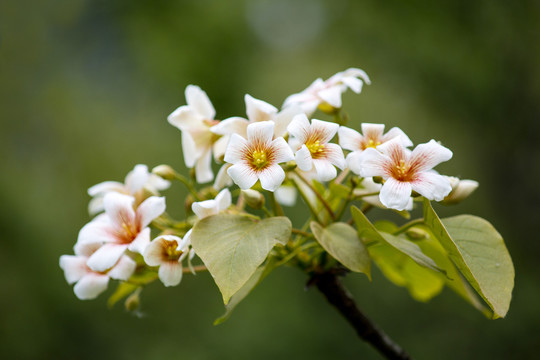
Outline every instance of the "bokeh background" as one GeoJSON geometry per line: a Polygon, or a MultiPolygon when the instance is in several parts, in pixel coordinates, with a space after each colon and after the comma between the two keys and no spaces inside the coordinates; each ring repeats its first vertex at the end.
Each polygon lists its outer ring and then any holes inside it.
{"type": "MultiPolygon", "coordinates": [[[[443,173],[479,180],[481,186],[468,201],[453,208],[436,207],[443,216],[469,212],[487,218],[504,235],[518,274],[508,317],[491,322],[447,289],[427,304],[412,300],[405,289],[393,286],[376,269],[371,284],[363,276],[351,276],[345,280],[363,310],[417,359],[522,359],[538,357],[540,315],[538,270],[540,206],[540,120],[540,5],[539,1],[467,0],[442,1],[264,0],[114,1],[96,0],[0,0],[0,151],[1,157],[0,198],[0,358],[5,359],[309,359],[378,359],[380,355],[356,338],[352,330],[315,290],[304,291],[305,275],[290,267],[277,270],[240,305],[228,322],[215,328],[211,322],[223,312],[219,293],[207,274],[185,277],[180,287],[166,289],[156,282],[143,292],[142,317],[126,313],[120,304],[112,310],[106,309],[106,295],[88,303],[77,300],[58,266],[59,255],[71,253],[79,229],[88,221],[86,188],[104,180],[121,180],[135,164],[169,164],[183,170],[179,131],[168,124],[165,117],[184,102],[184,87],[196,83],[208,92],[220,118],[245,114],[243,99],[245,92],[279,106],[287,95],[302,90],[317,77],[325,78],[349,67],[362,67],[374,82],[359,95],[347,93],[343,103],[354,127],[365,121],[402,127],[416,144],[435,138],[454,151],[454,159],[437,168],[443,173]]],[[[167,193],[170,212],[182,216],[184,191],[177,185],[167,193]]]]}

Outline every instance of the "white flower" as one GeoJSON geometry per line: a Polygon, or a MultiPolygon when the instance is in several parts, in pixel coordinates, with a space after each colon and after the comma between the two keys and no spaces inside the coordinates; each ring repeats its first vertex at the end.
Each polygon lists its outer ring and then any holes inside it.
{"type": "Polygon", "coordinates": [[[192,205],[192,209],[195,214],[199,219],[203,219],[206,217],[217,214],[226,209],[230,206],[232,202],[230,190],[224,189],[217,195],[215,199],[198,202],[194,202],[192,205]]]}
{"type": "MultiPolygon", "coordinates": [[[[356,188],[353,192],[355,196],[362,196],[362,200],[374,206],[381,208],[387,208],[380,201],[379,195],[364,196],[362,195],[380,192],[380,188],[381,190],[383,184],[375,183],[372,178],[364,178],[361,184],[363,188],[356,188]]],[[[413,198],[410,196],[408,202],[404,210],[413,210],[413,198]]]]}
{"type": "Polygon", "coordinates": [[[187,105],[181,106],[168,116],[169,123],[182,131],[182,145],[185,164],[189,168],[195,167],[196,178],[198,183],[203,183],[211,181],[214,177],[211,167],[212,150],[216,160],[223,156],[227,143],[227,139],[221,138],[209,130],[213,126],[220,122],[214,119],[215,115],[215,110],[206,93],[197,86],[192,85],[188,85],[185,91],[187,105]]]}
{"type": "Polygon", "coordinates": [[[301,107],[303,111],[307,116],[311,116],[319,106],[320,111],[331,112],[336,109],[340,109],[342,105],[341,94],[349,88],[356,93],[360,93],[364,82],[369,85],[370,81],[368,76],[363,70],[355,68],[350,68],[333,76],[325,81],[319,78],[314,81],[308,88],[299,93],[291,95],[286,99],[283,105],[284,108],[295,105],[301,107]]]}
{"type": "Polygon", "coordinates": [[[292,185],[281,185],[275,192],[275,197],[279,204],[290,207],[293,207],[296,203],[298,194],[296,188],[292,185]]]}
{"type": "Polygon", "coordinates": [[[363,135],[352,129],[347,127],[341,126],[338,131],[339,143],[342,148],[351,151],[346,158],[348,167],[355,173],[360,172],[357,166],[359,163],[356,159],[360,154],[363,151],[368,148],[374,148],[394,138],[398,137],[402,142],[403,146],[408,147],[413,145],[413,144],[408,137],[401,129],[394,127],[384,134],[384,124],[380,124],[362,123],[361,126],[363,135]]]}
{"type": "Polygon", "coordinates": [[[194,253],[190,248],[190,243],[186,236],[183,241],[180,237],[171,235],[162,235],[153,240],[146,248],[143,255],[146,263],[151,266],[159,266],[158,274],[159,278],[165,286],[175,286],[179,284],[181,280],[183,271],[182,262],[186,257],[192,258],[194,253]]]}
{"type": "Polygon", "coordinates": [[[301,108],[295,107],[287,108],[280,112],[272,105],[246,94],[245,97],[246,111],[248,119],[240,117],[232,117],[224,120],[212,127],[211,131],[220,135],[228,135],[237,134],[245,138],[247,135],[247,126],[253,123],[265,121],[272,121],[275,123],[274,132],[275,137],[283,136],[287,131],[287,127],[295,115],[301,112],[301,108]]]}
{"type": "Polygon", "coordinates": [[[128,256],[122,255],[109,271],[98,272],[91,269],[87,266],[87,262],[90,256],[99,248],[99,244],[95,243],[82,246],[75,247],[75,255],[63,255],[60,257],[59,264],[64,271],[66,280],[70,285],[76,283],[74,287],[74,292],[77,297],[82,300],[93,299],[106,290],[110,278],[121,280],[128,280],[136,268],[136,263],[128,256]]]}
{"type": "Polygon", "coordinates": [[[112,192],[105,195],[104,200],[105,213],[100,215],[84,226],[79,233],[78,239],[75,248],[87,246],[92,243],[101,245],[99,249],[89,257],[87,265],[94,271],[102,272],[112,267],[124,253],[128,250],[142,254],[146,245],[150,242],[150,230],[147,226],[165,211],[165,199],[161,197],[150,197],[138,206],[136,210],[133,209],[134,197],[112,192]]]}
{"type": "Polygon", "coordinates": [[[446,177],[449,181],[453,190],[444,198],[443,203],[448,204],[456,204],[462,201],[468,197],[478,188],[479,184],[477,181],[471,180],[461,180],[456,177],[446,177]]]}
{"type": "Polygon", "coordinates": [[[94,215],[104,210],[103,205],[103,197],[109,192],[115,192],[132,196],[136,198],[136,203],[141,203],[146,195],[145,191],[158,195],[159,191],[169,188],[170,182],[155,174],[149,172],[147,166],[142,164],[138,164],[126,175],[124,183],[113,181],[107,181],[94,185],[88,189],[88,194],[93,197],[89,204],[88,209],[90,214],[94,215]]]}
{"type": "Polygon", "coordinates": [[[385,181],[380,193],[380,200],[385,207],[401,210],[406,208],[413,190],[430,200],[441,201],[449,194],[452,188],[448,180],[431,169],[438,164],[451,158],[452,152],[433,140],[427,143],[418,145],[412,152],[403,146],[402,142],[396,138],[376,147],[377,149],[369,148],[363,151],[356,159],[360,177],[381,176],[385,181]]]}
{"type": "Polygon", "coordinates": [[[233,182],[227,171],[230,167],[232,165],[228,163],[224,163],[219,170],[213,185],[214,190],[220,190],[225,187],[229,187],[229,186],[233,185],[233,182]]]}
{"type": "Polygon", "coordinates": [[[226,171],[236,184],[242,189],[250,189],[259,179],[263,189],[274,192],[283,181],[285,177],[285,172],[278,164],[284,162],[289,161],[294,159],[294,155],[285,140],[281,136],[273,140],[274,122],[270,121],[264,121],[251,124],[247,127],[247,140],[238,134],[232,134],[224,159],[228,163],[234,164],[226,171]]]}
{"type": "Polygon", "coordinates": [[[338,124],[313,119],[311,124],[305,114],[300,114],[296,116],[288,127],[289,132],[292,136],[288,143],[296,150],[295,157],[296,164],[301,171],[311,171],[314,167],[319,181],[329,181],[337,176],[337,172],[334,165],[343,170],[345,163],[343,152],[340,146],[329,142],[335,135],[339,128],[338,124]]]}

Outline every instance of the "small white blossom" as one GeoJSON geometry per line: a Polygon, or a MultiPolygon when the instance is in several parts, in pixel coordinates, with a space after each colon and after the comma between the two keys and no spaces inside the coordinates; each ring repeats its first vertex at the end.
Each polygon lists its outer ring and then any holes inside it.
{"type": "Polygon", "coordinates": [[[302,111],[296,107],[287,108],[279,113],[277,108],[270,104],[246,94],[245,99],[247,119],[240,117],[231,117],[220,122],[211,128],[211,131],[220,135],[229,136],[233,134],[237,134],[243,137],[247,137],[247,126],[253,123],[265,121],[273,121],[275,125],[274,128],[274,136],[279,137],[285,135],[287,127],[295,115],[302,111]]]}
{"type": "Polygon", "coordinates": [[[123,255],[118,260],[109,270],[101,272],[95,271],[87,266],[87,262],[89,258],[100,246],[98,243],[75,247],[75,255],[62,255],[58,263],[64,272],[66,280],[70,285],[76,283],[74,287],[74,292],[77,297],[82,300],[86,300],[93,299],[106,290],[110,278],[120,280],[128,280],[136,268],[136,263],[129,256],[123,255]]]}
{"type": "Polygon", "coordinates": [[[345,161],[343,152],[340,146],[329,142],[335,135],[340,125],[315,119],[310,122],[305,114],[298,114],[287,128],[291,136],[289,143],[295,151],[295,160],[299,169],[303,171],[310,171],[314,168],[316,172],[316,178],[320,181],[329,181],[337,176],[337,171],[334,165],[343,170],[345,166],[345,161]]]}
{"type": "Polygon", "coordinates": [[[290,207],[293,207],[296,203],[298,195],[298,193],[296,189],[293,185],[281,185],[275,192],[275,197],[279,204],[290,207]]]}
{"type": "Polygon", "coordinates": [[[183,269],[182,262],[186,257],[192,258],[194,253],[190,248],[190,244],[189,239],[171,235],[162,235],[153,240],[146,248],[143,255],[145,262],[151,266],[159,266],[158,275],[159,278],[165,286],[175,286],[179,284],[182,278],[183,269]]]}
{"type": "Polygon", "coordinates": [[[169,123],[182,131],[182,146],[185,164],[189,168],[195,167],[196,178],[198,183],[203,183],[211,181],[214,177],[211,167],[212,151],[216,160],[220,159],[223,155],[227,145],[227,139],[221,138],[209,130],[220,121],[214,119],[215,115],[215,110],[206,93],[197,86],[192,85],[188,85],[185,91],[187,105],[181,106],[168,116],[169,123]]]}
{"type": "Polygon", "coordinates": [[[453,190],[444,198],[443,203],[448,204],[456,204],[462,201],[468,197],[478,188],[479,184],[476,180],[467,180],[469,179],[461,180],[456,177],[446,177],[449,181],[453,190]]]}
{"type": "Polygon", "coordinates": [[[250,189],[259,179],[263,189],[273,192],[280,186],[285,177],[285,173],[278,163],[286,162],[294,159],[294,155],[285,140],[281,136],[273,140],[274,128],[274,124],[271,120],[250,124],[247,129],[247,140],[243,137],[237,134],[232,135],[224,158],[226,162],[233,164],[227,171],[230,176],[237,185],[242,189],[250,189]]]}
{"type": "Polygon", "coordinates": [[[316,79],[308,88],[299,93],[291,95],[286,99],[283,105],[284,109],[290,106],[300,106],[307,116],[311,116],[318,108],[326,112],[331,112],[336,109],[340,109],[342,105],[341,94],[349,88],[357,94],[361,92],[363,83],[370,84],[370,79],[363,70],[355,68],[350,68],[342,72],[337,73],[325,81],[320,78],[316,79]]]}
{"type": "Polygon", "coordinates": [[[227,189],[223,189],[216,197],[215,199],[207,200],[199,202],[194,202],[192,205],[192,209],[196,216],[200,219],[213,215],[217,214],[231,206],[232,200],[230,191],[227,189]]]}
{"type": "Polygon", "coordinates": [[[133,209],[134,197],[116,193],[108,193],[104,198],[105,213],[98,216],[80,230],[75,248],[96,244],[100,245],[99,249],[90,256],[87,263],[92,270],[102,272],[112,267],[127,250],[142,254],[146,246],[150,241],[150,229],[148,225],[165,211],[165,199],[161,197],[150,197],[138,206],[136,210],[133,209]]]}
{"type": "MultiPolygon", "coordinates": [[[[382,208],[387,208],[380,201],[379,195],[364,196],[362,195],[380,192],[382,185],[378,183],[374,182],[372,178],[368,177],[363,179],[361,184],[362,188],[357,188],[353,191],[355,196],[361,196],[363,201],[377,207],[382,208]]],[[[410,196],[408,202],[404,210],[413,210],[413,198],[410,196]]]]}
{"type": "Polygon", "coordinates": [[[356,160],[360,176],[364,177],[381,176],[385,181],[380,192],[380,200],[385,207],[401,210],[406,208],[413,190],[430,200],[441,201],[449,194],[452,188],[448,180],[431,169],[441,162],[449,160],[452,156],[452,152],[433,140],[427,143],[418,145],[412,152],[404,147],[400,139],[396,138],[376,147],[378,149],[368,148],[361,153],[356,160]]]}
{"type": "Polygon", "coordinates": [[[169,188],[170,182],[155,174],[149,172],[147,166],[142,164],[138,164],[126,175],[124,183],[113,181],[107,181],[94,185],[88,189],[88,194],[93,197],[89,204],[88,209],[90,214],[94,215],[104,210],[103,205],[103,197],[110,192],[115,192],[128,195],[135,197],[137,203],[141,203],[146,195],[145,191],[153,194],[158,195],[160,190],[164,190],[169,188]]]}

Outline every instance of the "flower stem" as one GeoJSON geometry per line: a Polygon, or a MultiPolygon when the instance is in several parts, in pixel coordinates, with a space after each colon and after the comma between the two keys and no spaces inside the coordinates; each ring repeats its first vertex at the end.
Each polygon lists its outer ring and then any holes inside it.
{"type": "Polygon", "coordinates": [[[275,216],[284,216],[284,214],[283,210],[281,206],[277,201],[274,192],[269,191],[269,197],[271,202],[272,210],[275,216]]]}
{"type": "Polygon", "coordinates": [[[195,188],[191,182],[185,177],[181,175],[176,173],[175,176],[175,178],[184,184],[196,201],[201,201],[201,199],[195,188]]]}
{"type": "Polygon", "coordinates": [[[298,184],[296,178],[295,178],[293,182],[294,185],[305,202],[310,210],[314,219],[318,222],[322,224],[322,223],[317,211],[307,196],[298,184]]]}
{"type": "Polygon", "coordinates": [[[332,219],[334,222],[336,219],[336,217],[330,206],[324,198],[313,186],[310,182],[306,179],[297,171],[296,170],[296,175],[312,190],[318,199],[322,204],[325,208],[332,219]]]}

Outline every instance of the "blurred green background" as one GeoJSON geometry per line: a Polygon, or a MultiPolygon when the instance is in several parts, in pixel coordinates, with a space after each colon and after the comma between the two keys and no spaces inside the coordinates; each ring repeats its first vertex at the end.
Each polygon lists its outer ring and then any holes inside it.
{"type": "MultiPolygon", "coordinates": [[[[376,269],[371,284],[362,276],[350,276],[345,280],[361,308],[416,359],[521,359],[537,357],[540,321],[538,268],[540,205],[540,95],[540,3],[536,1],[446,1],[260,0],[120,1],[50,0],[4,0],[0,2],[0,151],[2,163],[0,182],[0,267],[0,359],[276,359],[380,359],[377,353],[356,338],[353,331],[314,289],[304,291],[305,275],[292,268],[280,268],[258,287],[225,324],[215,327],[211,323],[223,310],[219,294],[209,275],[186,276],[180,286],[170,289],[154,283],[142,294],[144,316],[140,318],[125,312],[120,304],[113,310],[106,309],[106,295],[87,303],[77,300],[58,265],[59,255],[71,253],[79,229],[88,221],[86,188],[104,180],[121,180],[138,162],[154,166],[165,162],[183,170],[179,131],[168,124],[165,117],[184,102],[184,88],[189,84],[201,85],[216,106],[218,118],[245,115],[243,99],[245,92],[279,106],[287,95],[302,90],[318,76],[325,78],[349,67],[362,67],[374,82],[359,95],[346,93],[343,104],[356,128],[363,121],[402,127],[416,144],[435,138],[454,151],[454,158],[438,168],[441,173],[479,180],[481,186],[468,201],[453,208],[436,207],[445,216],[468,212],[490,220],[505,238],[517,272],[512,304],[506,319],[490,321],[448,290],[426,304],[412,300],[405,289],[390,284],[376,269]]],[[[170,213],[183,215],[183,190],[177,185],[167,193],[170,213]]]]}

